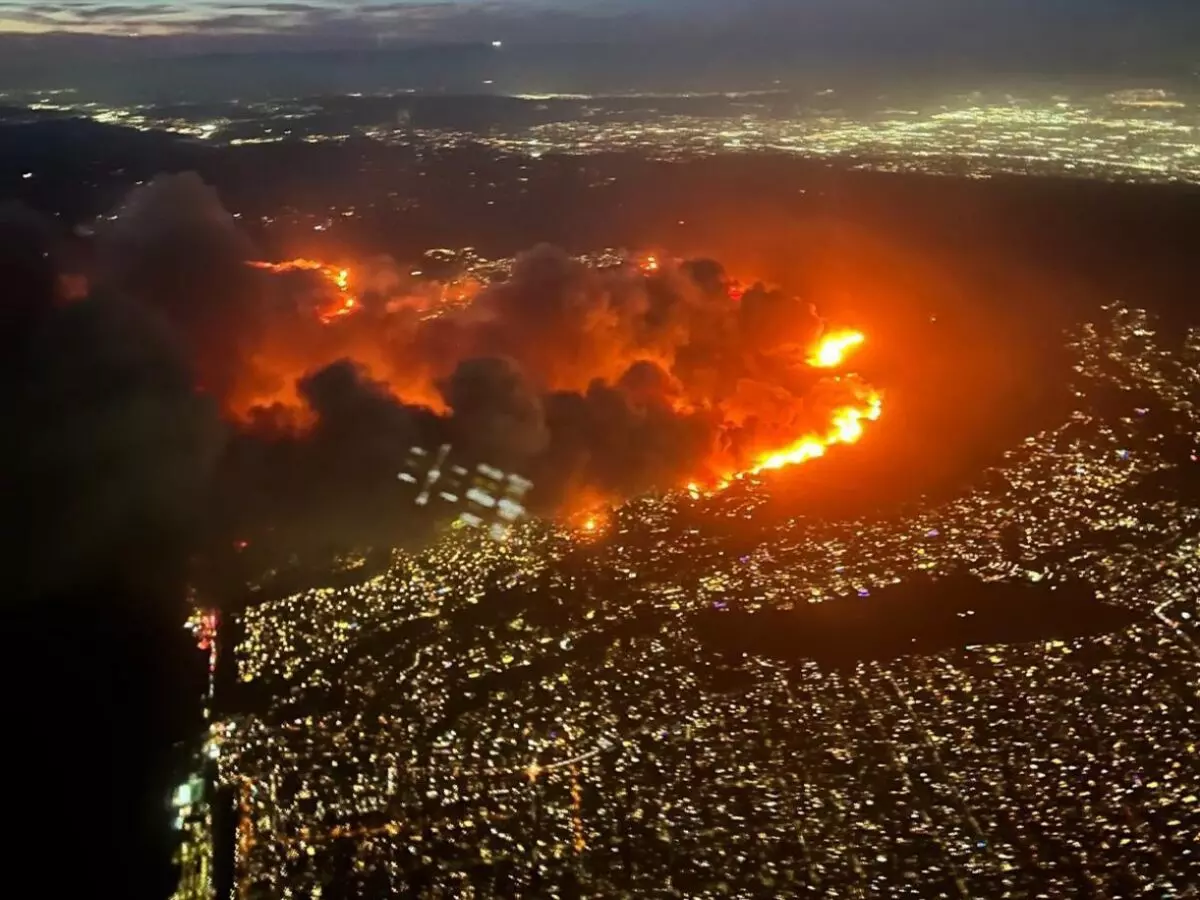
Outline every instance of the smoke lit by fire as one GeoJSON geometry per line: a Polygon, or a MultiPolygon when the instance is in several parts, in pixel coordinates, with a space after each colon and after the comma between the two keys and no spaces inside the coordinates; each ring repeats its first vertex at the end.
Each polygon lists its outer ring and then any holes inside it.
{"type": "MultiPolygon", "coordinates": [[[[689,492],[698,495],[727,487],[735,481],[822,457],[831,446],[856,443],[882,410],[881,395],[853,375],[821,375],[822,370],[839,370],[866,339],[860,331],[827,331],[807,306],[757,285],[748,290],[711,263],[679,263],[648,254],[621,272],[597,272],[545,250],[519,264],[512,280],[488,288],[456,289],[457,303],[446,303],[447,285],[390,284],[378,299],[364,303],[351,289],[358,282],[349,269],[311,259],[249,263],[253,268],[274,274],[309,272],[319,275],[325,288],[311,314],[330,330],[315,337],[309,333],[269,332],[257,360],[261,369],[278,369],[275,381],[289,385],[305,373],[345,357],[361,364],[399,399],[445,415],[474,400],[447,396],[447,381],[467,360],[495,355],[511,361],[522,384],[504,389],[547,391],[542,399],[530,398],[529,416],[551,418],[572,391],[582,403],[601,402],[605,390],[639,422],[659,421],[669,431],[712,429],[711,446],[695,450],[689,492]],[[798,372],[792,358],[802,359],[811,376],[798,372]],[[807,382],[812,392],[796,390],[807,382]]],[[[244,407],[268,401],[300,402],[294,393],[242,394],[244,407]]],[[[509,442],[533,453],[545,445],[544,425],[541,434],[509,442]]],[[[611,492],[585,481],[570,491],[611,498],[611,492]]],[[[587,518],[583,530],[596,530],[598,519],[587,518]]],[[[472,385],[472,392],[489,391],[489,385],[472,385]]],[[[290,421],[306,421],[301,409],[290,421]]]]}
{"type": "Polygon", "coordinates": [[[350,270],[309,259],[299,258],[277,263],[261,261],[248,261],[249,266],[276,274],[291,272],[317,272],[337,291],[335,301],[319,309],[316,314],[321,323],[328,324],[338,318],[354,312],[359,308],[358,300],[350,291],[350,270]]]}
{"type": "MultiPolygon", "coordinates": [[[[752,465],[743,470],[726,475],[716,483],[715,490],[722,490],[730,486],[735,480],[807,462],[825,455],[828,448],[836,445],[857,443],[865,432],[864,422],[873,422],[881,416],[883,405],[881,394],[873,389],[864,389],[859,399],[853,404],[836,408],[831,412],[829,424],[824,432],[806,434],[784,447],[760,454],[752,465]]],[[[829,367],[843,363],[849,349],[860,345],[865,339],[860,332],[840,332],[822,338],[810,356],[810,364],[819,367],[829,367]]],[[[694,482],[689,482],[686,489],[694,498],[705,492],[694,482]]]]}
{"type": "Polygon", "coordinates": [[[388,522],[387,490],[410,447],[452,445],[459,456],[526,476],[536,485],[530,504],[539,509],[584,509],[630,496],[694,482],[705,490],[822,456],[831,446],[856,442],[881,410],[879,395],[846,365],[865,337],[855,331],[830,331],[809,302],[761,283],[736,281],[715,259],[680,260],[658,252],[593,266],[547,245],[519,254],[510,266],[442,263],[439,278],[381,256],[334,263],[308,252],[298,259],[265,262],[211,189],[193,175],[159,177],[135,190],[98,236],[101,280],[129,298],[158,308],[177,335],[198,389],[222,407],[238,438],[226,463],[274,523],[307,491],[314,516],[328,520],[331,502],[345,503],[344,532],[378,502],[377,522],[388,522]]]}
{"type": "MultiPolygon", "coordinates": [[[[686,489],[695,496],[822,456],[836,445],[855,443],[883,409],[878,392],[849,367],[865,338],[856,332],[830,331],[809,302],[752,280],[738,282],[714,259],[605,255],[593,266],[550,246],[538,246],[505,263],[434,251],[417,266],[378,256],[329,261],[310,251],[298,259],[269,262],[198,175],[160,176],[139,187],[96,228],[85,297],[48,308],[70,326],[55,361],[113,374],[97,382],[114,415],[136,414],[138,429],[89,416],[71,420],[72,428],[136,437],[127,490],[112,492],[106,460],[94,489],[99,498],[140,494],[149,471],[157,473],[155,496],[174,498],[155,514],[177,530],[202,524],[219,545],[261,554],[271,547],[390,546],[427,536],[431,518],[397,496],[397,475],[413,447],[452,447],[455,463],[490,466],[532,481],[528,508],[570,516],[653,491],[686,489]]],[[[609,521],[602,512],[580,529],[602,540],[609,521]]],[[[83,292],[48,279],[44,290],[61,299],[83,292]]],[[[75,383],[54,373],[53,387],[75,383]]]]}

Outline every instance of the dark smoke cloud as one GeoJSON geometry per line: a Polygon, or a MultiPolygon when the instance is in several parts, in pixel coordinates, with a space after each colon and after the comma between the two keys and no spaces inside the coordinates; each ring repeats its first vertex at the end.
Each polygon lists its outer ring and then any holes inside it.
{"type": "Polygon", "coordinates": [[[743,340],[758,352],[771,352],[783,349],[802,352],[820,332],[820,322],[812,306],[777,290],[768,290],[761,285],[757,285],[744,294],[738,309],[739,326],[743,340]]]}
{"type": "Polygon", "coordinates": [[[658,487],[677,486],[682,478],[699,470],[711,452],[717,423],[714,416],[701,412],[679,415],[663,404],[637,405],[626,392],[597,381],[583,394],[562,392],[551,395],[547,400],[548,422],[553,438],[537,474],[545,492],[561,497],[584,496],[625,497],[658,487]]]}
{"type": "Polygon", "coordinates": [[[446,402],[453,412],[454,436],[459,444],[474,447],[476,452],[502,466],[524,463],[545,449],[549,441],[541,398],[529,383],[520,367],[510,359],[494,357],[465,359],[441,385],[446,402]]]}
{"type": "Polygon", "coordinates": [[[683,392],[681,383],[659,364],[650,360],[641,360],[632,364],[619,379],[617,386],[633,408],[645,410],[657,406],[673,407],[682,397],[683,392]]]}
{"type": "Polygon", "coordinates": [[[37,527],[77,550],[74,565],[92,565],[151,522],[178,533],[199,522],[218,545],[244,539],[287,548],[396,543],[415,538],[427,526],[396,480],[411,447],[450,443],[463,463],[486,462],[532,478],[534,506],[551,511],[585,497],[614,499],[700,477],[718,477],[828,421],[829,410],[854,398],[858,385],[819,377],[803,361],[823,325],[809,304],[759,285],[733,300],[725,270],[711,259],[664,265],[650,276],[631,267],[590,269],[554,247],[540,246],[519,257],[508,280],[483,289],[467,305],[433,311],[442,300],[438,288],[414,283],[406,268],[380,258],[355,268],[360,309],[325,326],[316,312],[338,302],[337,290],[318,274],[275,275],[246,265],[256,254],[214,192],[193,174],[161,176],[135,190],[98,235],[92,294],[80,302],[63,304],[53,259],[41,253],[46,238],[25,219],[6,244],[8,271],[25,286],[4,315],[39,337],[30,344],[28,390],[5,400],[30,447],[7,467],[27,480],[29,507],[35,495],[49,498],[37,527]],[[224,409],[226,444],[212,409],[224,409]]]}
{"type": "Polygon", "coordinates": [[[252,246],[215,194],[194,172],[160,176],[132,191],[123,205],[96,235],[100,281],[125,296],[163,314],[183,341],[202,389],[223,401],[228,396],[236,377],[252,377],[251,349],[261,337],[265,316],[253,273],[244,264],[254,255],[252,246]]]}
{"type": "MultiPolygon", "coordinates": [[[[10,799],[26,811],[27,834],[42,834],[56,827],[57,812],[74,801],[75,786],[61,776],[77,764],[81,746],[105,777],[97,786],[95,834],[79,851],[80,871],[103,871],[121,896],[164,896],[171,891],[170,836],[163,826],[163,800],[173,783],[171,750],[196,734],[201,663],[182,628],[186,565],[206,503],[224,432],[215,402],[196,393],[185,345],[164,315],[133,298],[108,291],[63,290],[65,236],[24,210],[0,214],[0,422],[0,492],[7,525],[0,552],[4,583],[0,625],[7,644],[0,675],[12,687],[6,710],[25,735],[11,746],[10,762],[24,775],[11,785],[10,799]]],[[[70,893],[71,872],[55,879],[70,893]]]]}
{"type": "Polygon", "coordinates": [[[40,318],[48,312],[55,298],[56,269],[53,234],[49,224],[31,210],[19,204],[0,204],[0,265],[3,269],[4,295],[0,307],[0,366],[13,362],[24,355],[23,346],[40,318]]]}
{"type": "Polygon", "coordinates": [[[279,429],[273,420],[238,431],[224,456],[215,484],[215,537],[225,542],[247,540],[281,554],[323,552],[354,546],[400,545],[411,539],[425,523],[417,521],[411,499],[396,495],[396,476],[407,448],[436,438],[437,419],[425,410],[400,404],[351,361],[339,361],[303,379],[299,389],[315,415],[315,423],[303,431],[279,429]]]}
{"type": "Polygon", "coordinates": [[[63,302],[55,265],[58,248],[52,229],[29,215],[7,215],[0,226],[0,277],[10,290],[5,307],[6,345],[0,389],[0,411],[9,440],[2,442],[6,510],[15,526],[5,544],[5,570],[17,596],[36,596],[94,578],[121,578],[155,570],[155,556],[163,547],[178,550],[196,525],[210,477],[223,441],[216,405],[195,392],[187,358],[172,329],[156,311],[116,293],[96,293],[76,302],[63,302]]]}

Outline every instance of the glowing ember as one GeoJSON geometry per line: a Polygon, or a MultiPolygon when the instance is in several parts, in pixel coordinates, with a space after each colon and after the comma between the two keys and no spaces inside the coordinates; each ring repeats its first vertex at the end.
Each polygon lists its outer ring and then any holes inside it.
{"type": "Polygon", "coordinates": [[[862,333],[853,331],[845,331],[832,333],[822,338],[809,360],[810,364],[816,367],[826,368],[835,367],[841,364],[850,350],[864,342],[865,337],[862,333]]]}
{"type": "Polygon", "coordinates": [[[596,505],[590,507],[574,516],[570,520],[575,528],[584,536],[598,539],[607,529],[610,519],[610,511],[605,505],[596,505]]]}

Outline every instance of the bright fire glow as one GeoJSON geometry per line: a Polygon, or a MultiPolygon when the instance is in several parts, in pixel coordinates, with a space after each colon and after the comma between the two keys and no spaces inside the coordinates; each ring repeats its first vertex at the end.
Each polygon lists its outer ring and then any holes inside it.
{"type": "Polygon", "coordinates": [[[608,511],[601,505],[595,505],[589,507],[585,507],[569,519],[575,529],[583,535],[589,537],[599,537],[607,528],[609,517],[608,511]]]}
{"type": "MultiPolygon", "coordinates": [[[[837,408],[833,411],[829,426],[824,433],[804,435],[788,446],[759,455],[753,465],[743,471],[731,474],[723,478],[708,492],[703,491],[693,482],[688,483],[687,491],[695,500],[700,494],[724,490],[735,480],[802,463],[824,456],[829,447],[841,444],[852,444],[858,442],[864,434],[864,422],[877,420],[882,415],[882,397],[878,392],[869,391],[858,403],[837,408]]],[[[810,364],[819,367],[830,367],[842,363],[850,350],[865,342],[864,334],[854,331],[835,332],[823,338],[810,356],[810,364]]]]}
{"type": "Polygon", "coordinates": [[[809,435],[802,438],[786,448],[764,455],[748,470],[748,474],[754,475],[765,471],[776,470],[786,466],[805,462],[823,456],[829,446],[856,443],[864,433],[863,421],[876,421],[882,413],[882,398],[876,393],[872,393],[862,405],[842,407],[834,412],[829,430],[822,436],[809,435]]]}
{"type": "MultiPolygon", "coordinates": [[[[805,433],[783,446],[759,453],[740,463],[739,470],[727,470],[716,479],[686,483],[687,493],[695,499],[726,489],[737,480],[823,457],[831,446],[856,443],[862,438],[867,423],[878,419],[882,413],[882,397],[876,392],[864,388],[852,403],[834,409],[826,425],[805,433]]],[[[328,302],[314,312],[326,326],[362,308],[352,289],[355,281],[352,270],[313,259],[298,258],[278,262],[252,261],[249,266],[272,273],[309,272],[318,274],[328,286],[328,302]]],[[[840,368],[867,339],[862,332],[851,329],[840,329],[825,334],[808,350],[807,363],[816,369],[840,368]]],[[[597,497],[569,519],[574,529],[585,534],[597,536],[607,530],[607,516],[597,510],[602,508],[601,498],[597,497]]],[[[662,270],[664,263],[657,255],[648,254],[633,258],[643,274],[648,275],[662,270]]],[[[421,403],[436,409],[437,394],[415,396],[414,387],[406,383],[401,391],[408,402],[421,403]]],[[[742,298],[746,288],[739,282],[730,280],[726,286],[729,298],[736,303],[742,298]]],[[[478,285],[453,300],[455,306],[472,300],[478,285]]],[[[681,399],[675,412],[687,413],[686,404],[681,399]]],[[[443,286],[442,301],[448,297],[443,286]]]]}
{"type": "Polygon", "coordinates": [[[329,324],[338,318],[350,314],[359,308],[358,301],[350,292],[351,273],[349,269],[336,267],[316,260],[299,258],[276,263],[259,261],[248,262],[250,266],[276,274],[299,271],[317,272],[324,277],[339,294],[338,300],[332,305],[318,311],[317,316],[323,324],[329,324]]]}
{"type": "Polygon", "coordinates": [[[809,361],[814,367],[829,368],[841,365],[850,350],[863,343],[865,338],[862,333],[855,331],[843,331],[833,333],[823,337],[810,357],[809,361]]]}

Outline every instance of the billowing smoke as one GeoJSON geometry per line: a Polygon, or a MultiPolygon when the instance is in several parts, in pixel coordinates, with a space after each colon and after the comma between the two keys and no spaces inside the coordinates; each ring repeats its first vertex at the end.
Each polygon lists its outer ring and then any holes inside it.
{"type": "Polygon", "coordinates": [[[252,253],[252,246],[212,189],[193,173],[160,176],[133,191],[112,219],[97,230],[97,282],[105,288],[160,314],[171,324],[185,348],[198,383],[213,396],[226,397],[235,381],[254,379],[252,350],[260,338],[264,314],[253,275],[243,263],[252,253]]]}
{"type": "Polygon", "coordinates": [[[34,596],[66,590],[79,581],[171,578],[159,568],[194,531],[225,439],[217,403],[195,391],[193,374],[177,328],[154,308],[108,289],[97,289],[84,299],[76,299],[58,259],[63,244],[53,228],[27,211],[0,215],[0,273],[4,286],[4,344],[0,369],[0,410],[7,437],[0,452],[6,509],[14,525],[3,545],[10,596],[34,596]]]}
{"type": "MultiPolygon", "coordinates": [[[[52,335],[70,346],[45,350],[47,377],[62,395],[30,406],[73,403],[66,384],[93,382],[78,398],[90,413],[40,433],[73,454],[104,448],[94,465],[146,480],[136,491],[97,484],[78,529],[96,529],[125,502],[157,503],[155,515],[202,520],[219,539],[272,535],[285,545],[384,543],[410,538],[423,525],[396,492],[396,476],[410,447],[450,444],[459,458],[520,472],[535,482],[534,504],[551,511],[589,497],[614,499],[695,479],[714,482],[829,422],[831,411],[861,397],[862,384],[822,374],[805,360],[824,325],[810,305],[760,285],[736,292],[715,260],[592,269],[551,246],[536,247],[517,259],[508,280],[450,294],[444,286],[418,281],[387,260],[373,260],[350,274],[321,265],[250,266],[259,255],[211,189],[193,174],[162,176],[135,190],[98,235],[90,296],[54,309],[52,335]],[[222,446],[210,409],[219,407],[230,439],[222,446]]],[[[75,483],[62,492],[86,496],[75,483]]]]}
{"type": "Polygon", "coordinates": [[[519,365],[505,357],[477,357],[463,360],[441,385],[446,404],[453,410],[454,438],[457,444],[474,447],[476,453],[503,466],[523,465],[546,448],[549,438],[541,397],[528,381],[519,365]]]}

